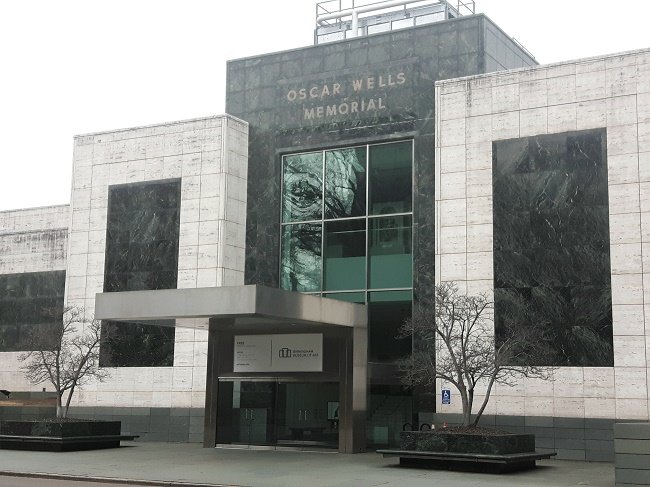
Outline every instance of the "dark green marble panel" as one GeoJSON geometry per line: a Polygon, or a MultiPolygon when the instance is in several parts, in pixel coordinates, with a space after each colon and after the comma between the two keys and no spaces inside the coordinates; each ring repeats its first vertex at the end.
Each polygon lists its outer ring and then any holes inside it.
{"type": "Polygon", "coordinates": [[[0,352],[30,350],[32,337],[39,334],[40,330],[62,320],[65,284],[65,271],[52,271],[29,273],[0,275],[0,352]]]}
{"type": "MultiPolygon", "coordinates": [[[[104,292],[165,289],[175,288],[177,283],[178,251],[181,187],[179,179],[161,182],[122,185],[109,188],[107,235],[105,263],[104,292]]],[[[161,322],[150,324],[104,322],[102,331],[111,338],[110,345],[103,345],[101,357],[102,366],[171,366],[173,362],[174,338],[173,322],[161,322]]]]}
{"type": "Polygon", "coordinates": [[[502,333],[510,320],[518,326],[526,326],[532,322],[543,323],[554,352],[542,365],[575,366],[613,366],[613,349],[607,177],[606,134],[605,129],[598,129],[493,142],[494,260],[495,303],[497,334],[502,333]]]}

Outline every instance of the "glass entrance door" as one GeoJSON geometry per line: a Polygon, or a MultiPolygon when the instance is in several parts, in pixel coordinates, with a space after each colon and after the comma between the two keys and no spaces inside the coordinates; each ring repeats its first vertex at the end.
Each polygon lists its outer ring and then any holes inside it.
{"type": "Polygon", "coordinates": [[[339,387],[337,383],[309,383],[231,380],[220,380],[218,390],[217,425],[217,444],[245,447],[254,445],[302,448],[338,448],[339,398],[339,387]]]}
{"type": "Polygon", "coordinates": [[[317,447],[338,448],[338,421],[339,405],[338,383],[285,383],[280,382],[277,387],[278,411],[276,418],[277,446],[317,447]]]}
{"type": "Polygon", "coordinates": [[[219,383],[219,403],[218,414],[223,414],[218,419],[217,442],[243,446],[256,445],[274,445],[274,437],[275,384],[271,382],[237,381],[219,383]]]}

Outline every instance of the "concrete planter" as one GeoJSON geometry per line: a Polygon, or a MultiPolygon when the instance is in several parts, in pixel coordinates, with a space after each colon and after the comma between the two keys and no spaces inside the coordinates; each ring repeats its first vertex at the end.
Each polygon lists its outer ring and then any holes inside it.
{"type": "Polygon", "coordinates": [[[530,434],[477,435],[457,433],[447,433],[440,431],[408,431],[400,433],[400,448],[404,450],[429,452],[464,453],[491,455],[505,455],[535,452],[535,436],[530,434]]]}
{"type": "Polygon", "coordinates": [[[0,421],[0,448],[39,451],[73,451],[120,447],[120,440],[133,439],[134,436],[121,435],[121,421],[100,421],[70,420],[63,422],[59,422],[44,420],[34,420],[32,421],[0,421]]]}
{"type": "Polygon", "coordinates": [[[498,434],[488,435],[470,434],[437,430],[439,431],[405,431],[400,434],[400,450],[376,450],[385,457],[400,457],[400,466],[411,467],[419,467],[424,466],[432,468],[469,471],[503,473],[535,468],[537,460],[549,458],[555,456],[554,452],[539,453],[535,451],[535,437],[531,434],[498,434]]]}
{"type": "Polygon", "coordinates": [[[650,486],[650,423],[615,423],[614,428],[615,458],[615,486],[650,486]]]}

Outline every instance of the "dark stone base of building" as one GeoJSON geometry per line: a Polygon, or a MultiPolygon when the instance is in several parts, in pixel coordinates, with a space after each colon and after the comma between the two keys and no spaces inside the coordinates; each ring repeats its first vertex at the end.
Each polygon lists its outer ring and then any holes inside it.
{"type": "Polygon", "coordinates": [[[625,424],[617,423],[614,428],[616,461],[615,459],[615,478],[616,486],[650,486],[650,423],[637,423],[625,424]]]}

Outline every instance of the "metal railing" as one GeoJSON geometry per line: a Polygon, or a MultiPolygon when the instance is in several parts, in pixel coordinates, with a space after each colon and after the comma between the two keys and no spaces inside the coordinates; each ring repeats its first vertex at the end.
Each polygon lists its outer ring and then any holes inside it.
{"type": "Polygon", "coordinates": [[[445,0],[324,0],[316,4],[316,19],[315,40],[316,44],[366,35],[373,33],[386,31],[415,26],[458,17],[464,14],[474,14],[475,8],[475,0],[457,0],[455,7],[445,0]]]}

